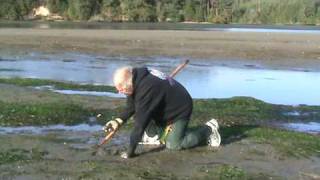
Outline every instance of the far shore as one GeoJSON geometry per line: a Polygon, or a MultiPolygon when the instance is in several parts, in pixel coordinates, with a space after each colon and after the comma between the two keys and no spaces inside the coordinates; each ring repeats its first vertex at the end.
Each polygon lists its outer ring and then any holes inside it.
{"type": "Polygon", "coordinates": [[[17,28],[0,28],[0,58],[9,55],[22,55],[33,51],[53,54],[67,52],[86,53],[107,56],[145,56],[149,57],[154,56],[165,56],[181,58],[190,58],[191,60],[202,59],[208,59],[213,61],[230,63],[242,61],[274,68],[304,68],[310,70],[320,70],[320,36],[316,34],[298,33],[244,32],[206,31],[186,31],[164,30],[118,30],[66,29],[39,29],[17,28]]]}

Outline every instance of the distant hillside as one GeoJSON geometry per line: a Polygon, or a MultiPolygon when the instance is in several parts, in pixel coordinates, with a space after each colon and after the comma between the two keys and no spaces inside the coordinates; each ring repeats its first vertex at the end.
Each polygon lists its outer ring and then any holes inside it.
{"type": "Polygon", "coordinates": [[[180,22],[185,21],[202,22],[225,23],[260,24],[320,24],[320,0],[0,0],[0,19],[5,20],[12,20],[49,19],[49,20],[56,19],[92,21],[121,21],[144,22],[160,22],[167,21],[180,22]],[[51,14],[46,16],[36,15],[35,9],[41,6],[48,9],[51,14]]]}

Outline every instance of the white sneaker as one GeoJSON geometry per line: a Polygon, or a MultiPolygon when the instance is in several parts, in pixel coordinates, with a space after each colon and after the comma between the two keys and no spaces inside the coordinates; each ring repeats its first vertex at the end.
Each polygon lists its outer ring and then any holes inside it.
{"type": "Polygon", "coordinates": [[[139,144],[150,145],[159,145],[161,144],[160,140],[159,135],[156,135],[152,137],[148,136],[146,132],[143,133],[145,134],[143,134],[141,142],[139,142],[139,144]]]}
{"type": "Polygon", "coordinates": [[[211,133],[211,134],[208,139],[208,145],[212,147],[219,147],[221,142],[221,137],[218,131],[219,127],[217,120],[213,119],[212,119],[205,124],[210,127],[212,132],[211,133]]]}

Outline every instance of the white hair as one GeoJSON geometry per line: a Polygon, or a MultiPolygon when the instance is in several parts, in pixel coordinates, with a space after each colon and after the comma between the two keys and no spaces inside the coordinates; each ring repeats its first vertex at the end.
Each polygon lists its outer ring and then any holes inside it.
{"type": "Polygon", "coordinates": [[[116,70],[113,76],[113,82],[115,86],[119,86],[123,88],[132,88],[132,79],[133,75],[132,74],[132,69],[134,69],[130,66],[125,66],[127,67],[123,67],[116,70]]]}

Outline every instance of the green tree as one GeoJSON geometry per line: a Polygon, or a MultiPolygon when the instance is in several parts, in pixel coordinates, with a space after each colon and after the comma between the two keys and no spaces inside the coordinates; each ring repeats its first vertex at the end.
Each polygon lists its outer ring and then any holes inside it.
{"type": "Polygon", "coordinates": [[[103,0],[102,5],[102,13],[105,18],[110,21],[119,21],[120,19],[121,13],[121,9],[120,4],[121,4],[120,0],[103,0]]]}
{"type": "Polygon", "coordinates": [[[5,0],[4,5],[4,15],[6,19],[11,20],[19,20],[23,19],[23,16],[21,14],[20,8],[16,0],[14,0],[11,2],[10,2],[7,0],[5,0]]]}
{"type": "Polygon", "coordinates": [[[195,18],[196,14],[196,2],[193,0],[187,0],[185,5],[184,8],[184,16],[186,21],[193,21],[197,18],[195,18]]]}
{"type": "Polygon", "coordinates": [[[27,15],[30,13],[35,6],[37,1],[35,0],[17,0],[18,10],[21,12],[19,12],[22,16],[27,15]]]}
{"type": "Polygon", "coordinates": [[[69,0],[69,4],[68,8],[67,13],[68,18],[72,20],[76,20],[80,18],[79,17],[78,12],[79,12],[77,8],[78,8],[77,1],[78,0],[69,0]]]}
{"type": "Polygon", "coordinates": [[[185,2],[185,0],[163,0],[161,3],[161,9],[158,10],[158,14],[160,14],[162,19],[164,20],[168,20],[176,22],[183,21],[184,19],[184,14],[183,9],[185,2]]]}
{"type": "Polygon", "coordinates": [[[69,0],[69,2],[68,15],[70,19],[79,20],[88,20],[96,11],[100,11],[98,9],[94,9],[100,7],[99,5],[100,1],[95,0],[69,0]]]}
{"type": "Polygon", "coordinates": [[[95,3],[97,2],[90,0],[78,0],[78,4],[79,8],[78,6],[79,19],[82,20],[88,20],[90,18],[94,11],[95,3]]]}
{"type": "Polygon", "coordinates": [[[67,11],[68,7],[68,0],[47,0],[47,6],[50,11],[50,12],[54,13],[58,13],[62,15],[67,11]]]}
{"type": "Polygon", "coordinates": [[[20,20],[24,19],[24,16],[28,15],[36,5],[37,4],[37,0],[1,0],[0,3],[0,17],[4,19],[13,20],[20,20]]]}
{"type": "Polygon", "coordinates": [[[123,14],[127,16],[129,20],[129,21],[142,22],[153,22],[157,21],[156,8],[156,1],[154,0],[137,0],[133,1],[129,0],[126,0],[122,1],[122,8],[123,14]]]}

